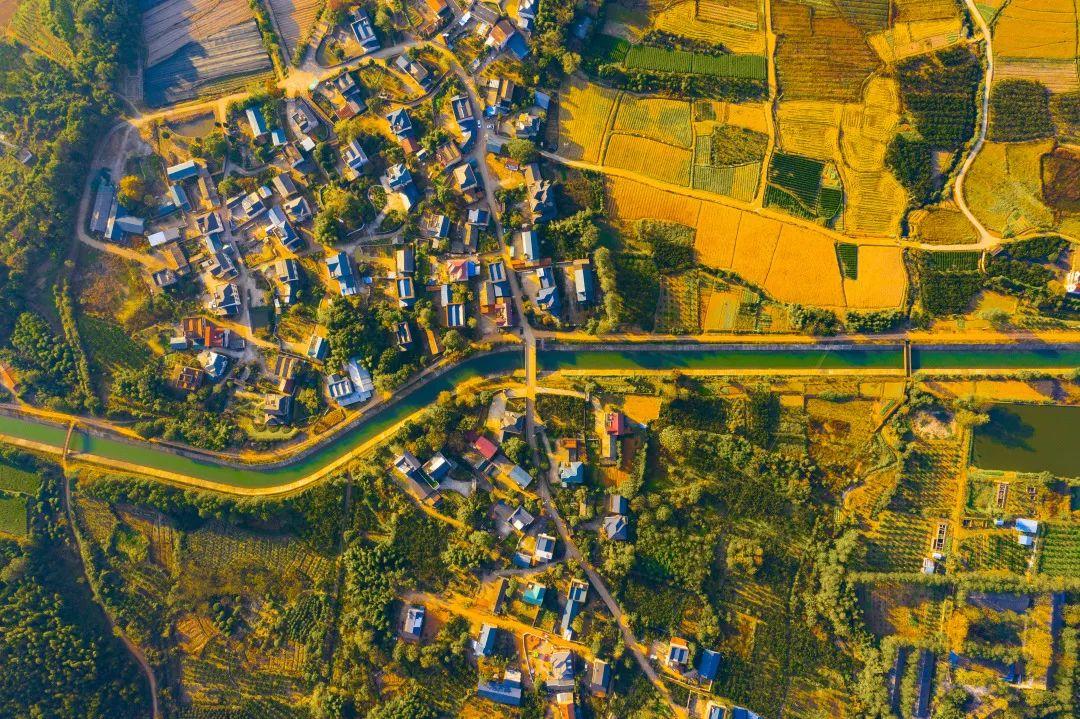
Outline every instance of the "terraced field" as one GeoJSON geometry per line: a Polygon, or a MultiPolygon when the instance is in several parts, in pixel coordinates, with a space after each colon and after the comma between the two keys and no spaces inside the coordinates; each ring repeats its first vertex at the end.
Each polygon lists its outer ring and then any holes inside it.
{"type": "Polygon", "coordinates": [[[148,104],[156,106],[174,103],[194,98],[209,89],[225,90],[231,81],[240,80],[272,70],[272,63],[263,46],[256,22],[252,19],[212,35],[202,42],[189,43],[153,66],[147,67],[144,74],[144,94],[148,104]]]}

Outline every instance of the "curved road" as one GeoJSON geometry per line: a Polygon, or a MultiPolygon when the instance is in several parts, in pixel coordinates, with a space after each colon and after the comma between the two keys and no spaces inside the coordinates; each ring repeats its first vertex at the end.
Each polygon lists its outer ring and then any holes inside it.
{"type": "Polygon", "coordinates": [[[986,60],[986,70],[984,80],[981,115],[978,137],[955,180],[953,196],[956,204],[977,232],[979,239],[978,248],[987,249],[1001,242],[1001,238],[993,235],[974,214],[967,205],[963,189],[967,173],[973,165],[985,142],[988,133],[989,107],[994,71],[994,60],[992,44],[992,34],[982,14],[976,5],[975,0],[964,0],[973,22],[977,24],[984,40],[986,60]]]}

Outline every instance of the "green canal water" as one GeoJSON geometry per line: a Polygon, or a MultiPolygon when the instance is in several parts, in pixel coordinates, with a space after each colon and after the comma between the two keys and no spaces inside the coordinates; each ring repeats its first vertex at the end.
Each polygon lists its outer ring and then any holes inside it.
{"type": "Polygon", "coordinates": [[[774,346],[769,348],[740,348],[671,350],[640,348],[618,351],[589,350],[569,351],[551,350],[538,352],[538,367],[545,371],[577,369],[603,370],[726,369],[770,370],[813,369],[903,369],[903,352],[899,346],[886,347],[830,348],[799,346],[781,349],[774,346]]]}
{"type": "MultiPolygon", "coordinates": [[[[150,444],[79,434],[72,438],[72,450],[228,485],[251,488],[277,487],[303,478],[341,458],[380,433],[434,402],[439,394],[477,376],[507,375],[523,368],[522,352],[513,351],[477,356],[375,412],[348,431],[303,458],[285,466],[235,468],[179,456],[150,444]]],[[[619,370],[708,369],[786,370],[797,369],[891,369],[903,371],[903,355],[900,346],[828,347],[799,345],[787,347],[736,347],[677,350],[644,346],[618,350],[545,350],[538,353],[538,368],[543,371],[566,369],[619,370]]],[[[916,367],[935,369],[962,368],[1004,368],[1080,366],[1080,348],[1061,350],[981,350],[977,348],[947,349],[913,349],[916,367]]],[[[1080,415],[1073,412],[1068,426],[1058,417],[1043,430],[1042,419],[1030,420],[1039,423],[1039,431],[1031,433],[1026,445],[1000,445],[986,439],[976,440],[976,451],[988,459],[982,466],[1010,469],[1025,459],[1024,467],[1064,471],[1063,451],[1052,449],[1066,426],[1075,438],[1080,427],[1080,415]]],[[[57,447],[63,447],[67,428],[0,415],[0,433],[57,447]]]]}
{"type": "Polygon", "coordinates": [[[1080,406],[1000,404],[990,410],[990,422],[978,428],[974,436],[972,455],[972,462],[980,468],[1024,472],[1049,472],[1058,476],[1071,477],[1080,476],[1080,406]]]}

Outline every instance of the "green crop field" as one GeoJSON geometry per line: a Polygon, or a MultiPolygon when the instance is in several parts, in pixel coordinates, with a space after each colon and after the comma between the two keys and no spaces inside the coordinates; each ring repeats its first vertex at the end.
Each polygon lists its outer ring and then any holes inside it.
{"type": "Polygon", "coordinates": [[[979,266],[980,253],[972,251],[962,251],[960,252],[933,252],[927,253],[927,264],[931,269],[941,271],[977,271],[979,266]]]}
{"type": "Polygon", "coordinates": [[[4,462],[0,462],[0,490],[34,496],[36,495],[40,486],[40,478],[35,474],[4,462]]]}
{"type": "Polygon", "coordinates": [[[752,55],[728,55],[714,56],[667,48],[635,45],[626,52],[625,63],[627,68],[675,73],[696,74],[727,78],[762,80],[766,79],[766,62],[764,56],[752,55]]]}
{"type": "Polygon", "coordinates": [[[19,537],[27,535],[27,522],[26,497],[22,495],[13,495],[5,493],[0,493],[0,532],[19,537]]]}
{"type": "Polygon", "coordinates": [[[1045,537],[1041,539],[1042,545],[1040,550],[1039,572],[1046,574],[1075,577],[1080,573],[1080,525],[1065,523],[1048,523],[1045,537]]]}
{"type": "Polygon", "coordinates": [[[836,248],[837,256],[844,276],[849,279],[857,279],[858,275],[858,245],[847,243],[837,243],[836,248]]]}
{"type": "Polygon", "coordinates": [[[136,368],[146,363],[151,356],[148,348],[132,340],[130,334],[121,326],[100,318],[88,315],[81,315],[78,322],[81,340],[94,363],[101,367],[111,369],[117,367],[136,368]]]}
{"type": "Polygon", "coordinates": [[[822,173],[824,169],[824,164],[817,160],[801,156],[777,152],[773,157],[769,168],[768,181],[776,186],[792,193],[806,205],[812,207],[816,205],[821,187],[822,173]]]}

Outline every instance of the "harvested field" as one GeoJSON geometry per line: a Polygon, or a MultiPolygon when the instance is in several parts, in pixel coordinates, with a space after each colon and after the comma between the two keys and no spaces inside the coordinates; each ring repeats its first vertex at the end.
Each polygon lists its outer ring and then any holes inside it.
{"type": "Polygon", "coordinates": [[[160,2],[143,2],[144,11],[142,17],[143,36],[146,50],[146,66],[151,67],[169,58],[190,43],[200,44],[228,29],[254,19],[252,12],[245,0],[164,0],[160,2]]]}
{"type": "Polygon", "coordinates": [[[844,106],[838,102],[804,100],[779,103],[777,115],[781,148],[786,152],[826,160],[834,159],[839,153],[840,122],[844,106]]]}
{"type": "Polygon", "coordinates": [[[907,22],[954,18],[959,18],[959,11],[955,0],[896,0],[895,4],[896,22],[907,22]]]}
{"type": "Polygon", "coordinates": [[[203,43],[190,43],[160,63],[146,69],[144,75],[144,94],[148,104],[158,106],[190,99],[213,87],[218,88],[228,81],[271,71],[272,63],[264,48],[254,19],[209,37],[203,43]]]}
{"type": "Polygon", "coordinates": [[[604,157],[604,164],[610,166],[635,172],[668,183],[685,186],[689,186],[692,155],[690,151],[653,140],[632,135],[612,134],[608,141],[604,157]]]}
{"type": "Polygon", "coordinates": [[[1077,71],[1077,62],[1072,59],[1022,59],[1006,58],[995,63],[995,80],[1020,79],[1028,79],[1040,82],[1052,91],[1057,93],[1072,92],[1080,89],[1080,78],[1077,71]]]}
{"type": "Polygon", "coordinates": [[[558,109],[558,132],[560,153],[570,158],[590,162],[599,162],[601,149],[612,111],[618,96],[616,91],[591,83],[575,76],[565,87],[560,97],[558,109]]]}
{"type": "Polygon", "coordinates": [[[613,132],[620,132],[639,136],[688,149],[693,146],[693,129],[691,123],[690,103],[683,101],[625,94],[621,97],[612,128],[613,132]]]}
{"type": "Polygon", "coordinates": [[[1077,22],[1076,9],[1073,0],[1012,0],[1001,12],[994,26],[994,50],[1000,58],[1075,59],[1077,54],[1077,22]]]}
{"type": "Polygon", "coordinates": [[[731,104],[725,103],[726,113],[722,120],[727,124],[762,133],[767,133],[769,129],[766,115],[770,110],[765,103],[731,104]]]}
{"type": "Polygon", "coordinates": [[[312,30],[321,4],[321,0],[270,0],[269,4],[276,25],[279,30],[284,47],[286,57],[292,57],[301,41],[307,38],[312,30]]]}
{"type": "Polygon", "coordinates": [[[863,31],[843,17],[816,14],[811,6],[786,0],[774,4],[772,15],[774,28],[778,36],[776,63],[779,86],[784,97],[792,100],[802,99],[857,101],[864,80],[881,64],[876,54],[866,42],[863,31]]]}
{"type": "Polygon", "coordinates": [[[692,39],[721,45],[733,52],[740,53],[765,53],[765,37],[761,24],[760,0],[683,0],[662,7],[653,17],[653,25],[655,29],[692,39]]]}
{"type": "Polygon", "coordinates": [[[730,269],[748,281],[759,286],[763,286],[768,276],[783,225],[780,221],[743,212],[734,244],[734,252],[730,269]]]}
{"type": "Polygon", "coordinates": [[[965,182],[966,198],[973,213],[989,228],[995,231],[1019,234],[1032,229],[1052,229],[1055,224],[1053,214],[1042,202],[1042,157],[1053,148],[1053,140],[1024,143],[986,143],[972,167],[965,182]]]}
{"type": "Polygon", "coordinates": [[[957,43],[964,39],[963,25],[959,17],[896,23],[892,28],[868,37],[868,41],[883,61],[890,63],[919,54],[936,51],[957,43]]]}
{"type": "Polygon", "coordinates": [[[748,215],[737,209],[715,203],[704,203],[695,238],[695,251],[697,255],[697,261],[706,266],[717,268],[732,268],[736,241],[741,223],[748,215]]]}

